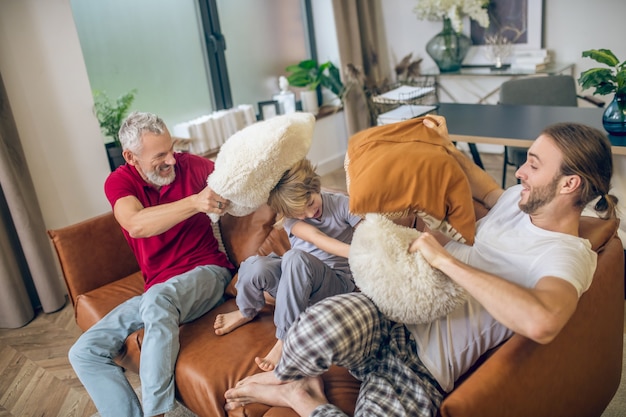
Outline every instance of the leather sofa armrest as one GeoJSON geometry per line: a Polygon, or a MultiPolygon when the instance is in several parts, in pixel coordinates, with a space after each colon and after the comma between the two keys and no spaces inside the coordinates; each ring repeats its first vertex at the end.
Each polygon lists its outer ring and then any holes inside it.
{"type": "Polygon", "coordinates": [[[72,304],[76,305],[76,298],[80,295],[110,283],[126,277],[138,271],[139,267],[135,258],[123,235],[120,227],[112,213],[108,213],[62,228],[48,231],[57,255],[72,304]]]}
{"type": "Polygon", "coordinates": [[[601,415],[615,393],[620,382],[623,336],[623,305],[624,271],[623,249],[619,238],[610,238],[598,256],[598,265],[591,288],[582,295],[575,313],[556,339],[545,345],[541,345],[519,335],[515,335],[498,349],[481,365],[445,398],[439,414],[444,417],[473,416],[489,417],[524,416],[584,416],[601,415]]]}

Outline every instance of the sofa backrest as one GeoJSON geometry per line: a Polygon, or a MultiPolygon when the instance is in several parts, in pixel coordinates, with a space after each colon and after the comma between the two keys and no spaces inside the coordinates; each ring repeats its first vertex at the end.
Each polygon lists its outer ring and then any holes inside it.
{"type": "MultiPolygon", "coordinates": [[[[48,231],[58,257],[71,301],[74,306],[78,296],[112,282],[125,278],[140,270],[137,262],[112,212],[109,212],[66,227],[48,231]]],[[[265,204],[249,216],[237,217],[226,214],[220,220],[220,230],[224,246],[231,261],[238,268],[240,263],[248,257],[255,254],[266,255],[272,252],[281,255],[291,247],[283,229],[274,229],[275,213],[265,204]]]]}
{"type": "Polygon", "coordinates": [[[266,255],[272,252],[281,255],[290,248],[290,243],[284,230],[274,228],[275,218],[275,213],[268,205],[264,205],[248,216],[237,217],[227,214],[221,217],[220,222],[220,229],[224,245],[230,260],[238,268],[241,262],[250,256],[257,254],[262,255],[266,255]]]}
{"type": "Polygon", "coordinates": [[[71,301],[74,306],[77,296],[106,284],[126,277],[138,271],[139,267],[135,258],[123,235],[119,225],[111,212],[56,230],[47,230],[57,254],[71,301]]]}

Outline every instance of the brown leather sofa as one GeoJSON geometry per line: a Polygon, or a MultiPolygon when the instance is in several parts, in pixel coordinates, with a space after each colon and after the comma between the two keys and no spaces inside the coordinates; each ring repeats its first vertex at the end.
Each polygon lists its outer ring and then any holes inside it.
{"type": "MultiPolygon", "coordinates": [[[[622,355],[624,272],[623,248],[616,234],[617,222],[583,218],[580,233],[590,240],[599,254],[593,285],[582,297],[575,314],[556,340],[547,345],[540,345],[518,335],[487,354],[468,374],[462,377],[457,386],[445,399],[440,410],[440,416],[523,417],[600,416],[616,391],[620,381],[622,355]]],[[[268,352],[275,342],[271,306],[267,307],[255,320],[225,336],[216,336],[212,330],[216,314],[236,309],[231,283],[226,295],[226,302],[194,322],[181,326],[181,349],[176,368],[177,398],[200,417],[225,416],[223,393],[239,380],[259,371],[252,358],[268,352]]],[[[143,282],[135,260],[112,214],[108,213],[49,233],[58,255],[79,328],[86,330],[119,303],[143,291],[143,282]]],[[[284,232],[272,228],[274,215],[267,206],[250,215],[240,218],[227,215],[220,220],[223,241],[230,258],[236,265],[252,254],[282,253],[290,246],[284,232]]],[[[323,376],[326,393],[330,401],[352,415],[360,384],[344,368],[334,367],[323,376]]],[[[138,371],[142,334],[140,330],[127,339],[125,350],[118,359],[120,364],[131,371],[138,371]]],[[[233,416],[295,416],[292,410],[256,404],[229,413],[233,416]]]]}

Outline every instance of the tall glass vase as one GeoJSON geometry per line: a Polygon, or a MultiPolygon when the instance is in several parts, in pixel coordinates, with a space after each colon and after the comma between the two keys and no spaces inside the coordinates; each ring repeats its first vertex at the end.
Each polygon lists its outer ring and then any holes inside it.
{"type": "Polygon", "coordinates": [[[605,130],[612,135],[621,136],[626,136],[626,94],[615,94],[614,98],[604,111],[602,120],[605,130]]]}
{"type": "Polygon", "coordinates": [[[426,45],[426,50],[428,54],[435,62],[439,68],[440,72],[452,72],[457,71],[461,68],[462,62],[467,54],[472,43],[470,38],[463,34],[455,32],[450,19],[444,18],[443,23],[443,30],[432,38],[426,45]]]}

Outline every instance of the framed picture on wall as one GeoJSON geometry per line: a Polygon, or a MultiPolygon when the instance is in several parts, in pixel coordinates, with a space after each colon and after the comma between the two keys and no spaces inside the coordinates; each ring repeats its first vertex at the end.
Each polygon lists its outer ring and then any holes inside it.
{"type": "Polygon", "coordinates": [[[263,101],[258,103],[259,113],[259,120],[266,120],[276,116],[279,114],[279,105],[278,101],[274,100],[270,100],[268,101],[263,101]]]}
{"type": "Polygon", "coordinates": [[[488,28],[482,28],[477,23],[472,21],[464,27],[469,27],[469,34],[473,44],[463,63],[465,65],[487,65],[492,64],[486,39],[490,37],[494,39],[496,35],[507,38],[511,44],[510,56],[520,51],[537,50],[542,49],[543,23],[543,0],[491,0],[489,4],[489,10],[490,24],[488,28]]]}

